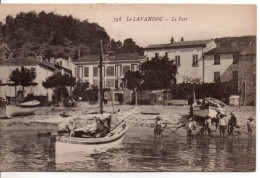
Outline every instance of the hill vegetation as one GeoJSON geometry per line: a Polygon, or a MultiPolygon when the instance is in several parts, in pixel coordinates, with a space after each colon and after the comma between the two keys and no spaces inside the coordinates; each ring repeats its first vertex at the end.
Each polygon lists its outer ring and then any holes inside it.
{"type": "Polygon", "coordinates": [[[125,53],[132,52],[140,52],[140,47],[136,45],[132,39],[127,39],[123,42],[111,40],[105,29],[96,23],[91,23],[86,20],[81,21],[70,16],[65,16],[54,14],[53,12],[49,13],[43,11],[39,13],[31,12],[27,13],[21,12],[15,16],[17,17],[7,16],[4,24],[0,22],[0,41],[8,45],[12,52],[14,57],[24,57],[33,56],[41,54],[46,58],[53,57],[71,57],[75,59],[88,54],[97,54],[99,51],[100,39],[103,39],[104,51],[105,53],[111,50],[115,52],[121,52],[125,53]]]}

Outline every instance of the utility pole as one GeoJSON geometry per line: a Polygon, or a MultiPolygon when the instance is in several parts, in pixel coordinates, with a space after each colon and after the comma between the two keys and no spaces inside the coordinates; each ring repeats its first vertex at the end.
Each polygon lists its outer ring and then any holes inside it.
{"type": "Polygon", "coordinates": [[[103,64],[103,47],[102,40],[100,40],[100,59],[99,68],[100,82],[99,80],[100,85],[99,85],[100,87],[99,92],[100,90],[99,95],[100,95],[99,99],[100,109],[100,113],[103,114],[103,75],[102,70],[103,66],[102,68],[103,64]]]}

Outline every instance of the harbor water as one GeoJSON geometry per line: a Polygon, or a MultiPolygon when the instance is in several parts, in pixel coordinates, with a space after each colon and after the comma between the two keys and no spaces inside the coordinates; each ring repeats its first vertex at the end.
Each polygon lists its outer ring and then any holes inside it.
{"type": "Polygon", "coordinates": [[[186,141],[186,129],[180,129],[174,133],[169,129],[165,130],[163,138],[154,138],[152,127],[144,126],[132,125],[127,132],[123,141],[118,147],[99,153],[89,155],[80,153],[80,155],[75,154],[75,158],[79,158],[78,160],[61,162],[57,163],[55,159],[55,141],[54,137],[46,135],[36,135],[40,132],[57,132],[57,126],[50,124],[32,124],[28,125],[21,122],[17,122],[13,124],[8,125],[6,120],[0,120],[0,171],[94,171],[185,171],[254,171],[256,163],[256,146],[255,139],[249,140],[245,134],[234,138],[220,138],[216,132],[214,138],[206,137],[197,137],[190,141],[186,141]]]}

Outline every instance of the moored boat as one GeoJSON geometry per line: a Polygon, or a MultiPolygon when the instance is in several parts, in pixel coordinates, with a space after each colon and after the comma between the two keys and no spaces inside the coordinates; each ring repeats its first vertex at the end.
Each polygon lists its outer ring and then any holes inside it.
{"type": "Polygon", "coordinates": [[[134,113],[136,109],[134,109],[129,112],[122,114],[124,115],[118,116],[118,118],[119,122],[114,126],[106,136],[102,137],[74,137],[67,134],[68,135],[63,135],[57,136],[56,141],[55,149],[56,157],[55,155],[56,161],[56,163],[73,161],[74,159],[77,160],[74,156],[80,153],[83,155],[87,155],[106,151],[109,149],[117,147],[122,141],[127,131],[128,127],[127,123],[127,119],[134,113]],[[70,156],[68,155],[73,155],[69,158],[70,156]]]}
{"type": "Polygon", "coordinates": [[[31,101],[23,103],[19,105],[6,105],[6,114],[7,118],[11,118],[17,116],[21,116],[32,115],[34,114],[36,109],[37,109],[37,107],[40,103],[39,101],[33,100],[35,101],[31,101]]]}

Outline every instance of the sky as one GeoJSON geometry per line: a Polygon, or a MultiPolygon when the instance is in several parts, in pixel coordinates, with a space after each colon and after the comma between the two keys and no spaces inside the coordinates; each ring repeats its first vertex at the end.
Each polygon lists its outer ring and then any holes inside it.
{"type": "Polygon", "coordinates": [[[8,14],[14,17],[20,12],[27,12],[32,11],[39,12],[44,10],[46,12],[54,12],[60,15],[71,15],[75,18],[82,20],[88,19],[89,22],[94,22],[105,28],[106,31],[111,38],[122,41],[127,38],[131,38],[139,45],[145,47],[150,44],[163,44],[170,43],[171,37],[174,37],[175,41],[179,41],[183,36],[185,41],[194,40],[200,40],[223,37],[234,36],[256,35],[256,5],[185,5],[167,4],[161,5],[155,4],[151,5],[138,5],[116,4],[112,5],[106,4],[93,4],[89,5],[85,4],[69,5],[48,5],[46,4],[36,5],[0,4],[0,21],[5,23],[5,18],[8,14]],[[148,17],[163,18],[163,21],[127,21],[127,19],[133,18],[137,19],[139,17],[148,17]],[[117,22],[113,22],[115,18],[121,18],[121,20],[117,22]],[[176,21],[172,21],[172,19],[176,19],[176,21]],[[178,20],[181,16],[181,21],[178,20]]]}

